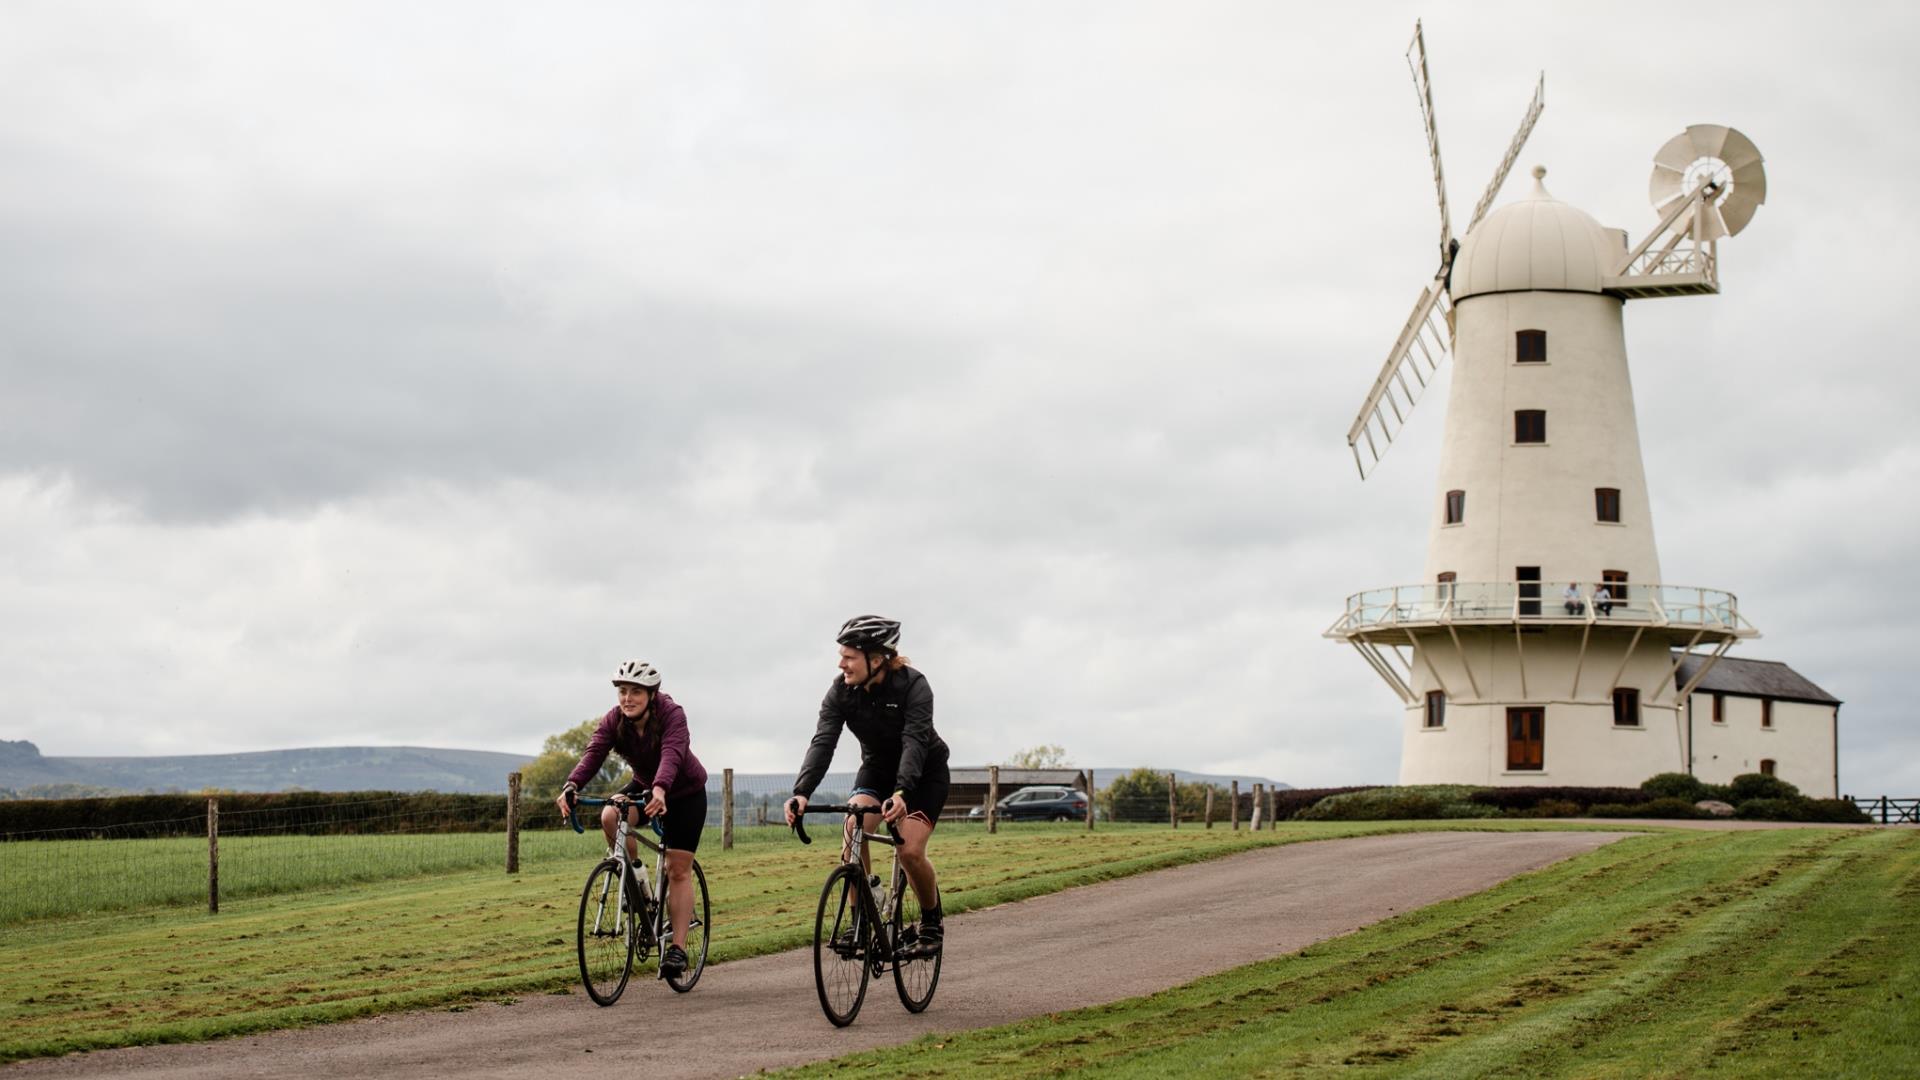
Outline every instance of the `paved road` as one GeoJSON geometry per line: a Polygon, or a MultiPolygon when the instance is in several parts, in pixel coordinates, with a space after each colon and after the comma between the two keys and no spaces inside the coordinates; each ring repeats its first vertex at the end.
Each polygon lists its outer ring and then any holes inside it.
{"type": "Polygon", "coordinates": [[[991,1026],[1038,1014],[1148,994],[1217,971],[1284,954],[1411,909],[1478,891],[1513,876],[1604,845],[1626,833],[1568,832],[1462,833],[1427,832],[1286,845],[1093,885],[949,919],[948,956],[934,1003],[918,1017],[899,1007],[890,979],[872,984],[860,1018],[848,1029],[835,1029],[823,1018],[813,992],[810,953],[800,950],[711,967],[691,995],[675,995],[653,980],[639,980],[608,1010],[592,1006],[582,994],[529,996],[510,1006],[483,1004],[463,1013],[418,1012],[201,1044],[133,1048],[31,1061],[0,1069],[0,1077],[287,1078],[382,1076],[483,1078],[552,1075],[575,1070],[655,1070],[670,1076],[735,1076],[911,1040],[925,1033],[991,1026]],[[678,1055],[664,1070],[655,1055],[664,1051],[678,1055]]]}

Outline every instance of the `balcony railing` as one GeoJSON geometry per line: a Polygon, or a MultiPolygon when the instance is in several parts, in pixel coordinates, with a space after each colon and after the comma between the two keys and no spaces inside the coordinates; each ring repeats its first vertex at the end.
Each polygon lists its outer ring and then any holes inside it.
{"type": "Polygon", "coordinates": [[[1325,634],[1338,639],[1392,628],[1460,624],[1606,624],[1671,627],[1703,631],[1711,635],[1751,636],[1758,631],[1739,614],[1735,595],[1719,590],[1670,585],[1628,584],[1607,586],[1607,596],[1599,596],[1601,586],[1589,582],[1507,582],[1411,584],[1350,595],[1344,615],[1325,634]]]}

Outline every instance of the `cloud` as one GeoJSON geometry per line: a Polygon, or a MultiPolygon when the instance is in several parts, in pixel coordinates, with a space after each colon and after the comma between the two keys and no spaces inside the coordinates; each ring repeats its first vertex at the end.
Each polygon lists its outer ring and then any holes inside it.
{"type": "MultiPolygon", "coordinates": [[[[120,8],[109,22],[66,4],[17,10],[0,53],[0,448],[0,730],[56,754],[170,753],[347,743],[422,743],[520,751],[603,706],[605,669],[631,654],[662,664],[713,765],[776,771],[795,761],[831,670],[829,630],[855,609],[896,613],[938,692],[942,730],[965,762],[1058,742],[1083,764],[1258,770],[1299,785],[1393,779],[1398,769],[1398,704],[1359,661],[1320,636],[1347,594],[1419,576],[1445,392],[1437,387],[1378,476],[1361,485],[1340,437],[1436,256],[1431,176],[1400,56],[1414,11],[1312,12],[1221,2],[1173,15],[1158,6],[576,9],[537,18],[511,7],[120,8]]],[[[1628,338],[1662,559],[1672,578],[1735,591],[1768,636],[1741,653],[1789,661],[1843,699],[1843,787],[1909,793],[1920,777],[1901,766],[1899,579],[1920,528],[1905,499],[1920,451],[1897,410],[1920,379],[1899,357],[1902,253],[1915,242],[1903,186],[1920,141],[1894,110],[1920,87],[1891,52],[1913,29],[1904,9],[1837,21],[1785,6],[1731,28],[1722,14],[1648,6],[1581,14],[1518,5],[1444,7],[1425,16],[1456,227],[1461,226],[1544,66],[1550,104],[1521,163],[1546,161],[1554,193],[1637,235],[1654,223],[1642,197],[1648,155],[1689,122],[1738,123],[1768,153],[1770,198],[1749,232],[1723,245],[1723,297],[1630,304],[1628,338]]]]}

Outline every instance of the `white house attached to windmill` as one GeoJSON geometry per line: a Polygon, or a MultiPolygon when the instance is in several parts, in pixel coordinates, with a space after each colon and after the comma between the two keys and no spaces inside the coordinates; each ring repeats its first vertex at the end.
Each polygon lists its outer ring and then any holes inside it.
{"type": "Polygon", "coordinates": [[[1690,126],[1655,154],[1651,190],[1660,223],[1638,244],[1549,194],[1538,166],[1530,194],[1488,213],[1544,106],[1544,78],[1458,243],[1452,235],[1423,38],[1418,23],[1408,56],[1424,119],[1441,214],[1439,267],[1408,318],[1347,437],[1363,478],[1373,471],[1442,361],[1454,357],[1423,582],[1353,594],[1327,636],[1351,644],[1403,701],[1401,783],[1632,785],[1660,772],[1698,772],[1710,782],[1731,779],[1733,762],[1761,763],[1814,796],[1834,795],[1836,701],[1808,682],[1799,696],[1832,702],[1824,718],[1793,712],[1796,724],[1820,726],[1813,734],[1739,724],[1691,731],[1687,704],[1734,642],[1757,635],[1729,591],[1667,583],[1659,566],[1621,321],[1626,300],[1718,293],[1718,241],[1743,229],[1766,196],[1761,154],[1739,131],[1716,125],[1690,126]],[[1712,765],[1699,761],[1701,737],[1713,746],[1712,765]]]}

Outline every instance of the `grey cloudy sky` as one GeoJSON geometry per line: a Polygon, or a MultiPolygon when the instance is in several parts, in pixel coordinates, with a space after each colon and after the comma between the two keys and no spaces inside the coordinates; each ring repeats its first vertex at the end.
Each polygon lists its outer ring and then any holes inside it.
{"type": "Polygon", "coordinates": [[[1420,577],[1442,408],[1429,400],[1376,479],[1358,481],[1342,436],[1435,257],[1432,183],[1402,49],[1424,15],[1456,222],[1468,214],[1544,68],[1549,105],[1515,174],[1539,161],[1556,195],[1639,237],[1655,223],[1644,197],[1651,153],[1690,122],[1736,124],[1768,155],[1769,204],[1723,249],[1723,296],[1630,303],[1627,330],[1663,568],[1672,582],[1731,589],[1766,636],[1738,654],[1786,661],[1842,699],[1842,788],[1857,793],[1920,794],[1920,742],[1901,683],[1917,644],[1903,572],[1920,539],[1920,445],[1908,417],[1919,384],[1906,336],[1920,81],[1908,56],[1919,19],[1904,5],[1626,5],[938,4],[139,4],[60,1],[0,9],[0,734],[68,755],[222,752],[309,745],[420,744],[518,751],[608,705],[605,673],[630,654],[654,659],[691,714],[705,761],[755,772],[795,766],[831,670],[831,629],[856,610],[895,613],[940,696],[939,725],[963,762],[1057,742],[1079,763],[1259,772],[1302,786],[1395,779],[1398,703],[1351,651],[1320,638],[1349,593],[1420,577]]]}

